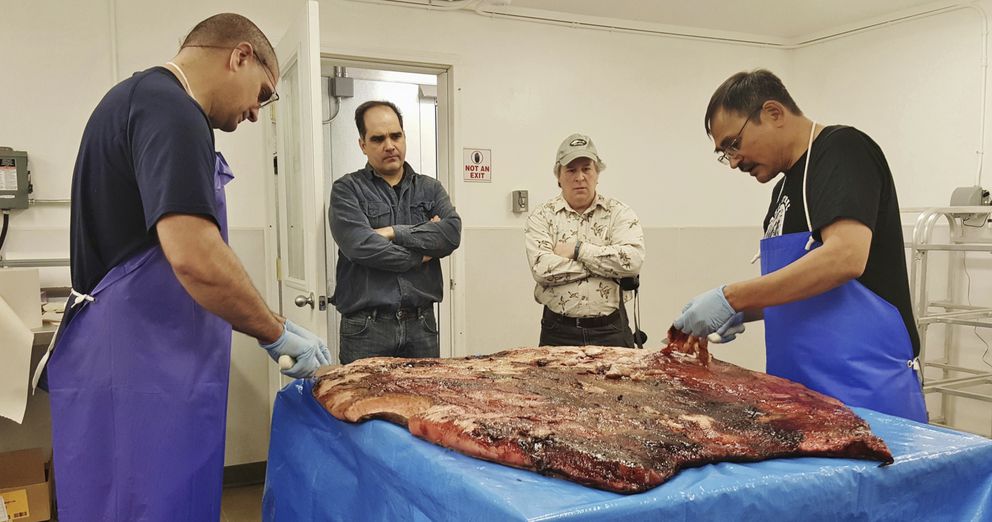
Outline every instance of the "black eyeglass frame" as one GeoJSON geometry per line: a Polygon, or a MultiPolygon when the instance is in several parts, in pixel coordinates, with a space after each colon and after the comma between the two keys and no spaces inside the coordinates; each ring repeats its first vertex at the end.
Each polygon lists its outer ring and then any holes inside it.
{"type": "Polygon", "coordinates": [[[721,148],[718,152],[717,161],[724,165],[730,165],[730,158],[737,156],[740,152],[740,147],[742,139],[742,135],[749,122],[762,111],[762,107],[759,107],[749,115],[736,135],[726,146],[721,148]]]}

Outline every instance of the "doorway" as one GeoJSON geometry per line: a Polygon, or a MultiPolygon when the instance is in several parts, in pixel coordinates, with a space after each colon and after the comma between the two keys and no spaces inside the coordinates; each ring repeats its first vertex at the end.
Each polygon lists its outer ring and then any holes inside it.
{"type": "MultiPolygon", "coordinates": [[[[355,108],[368,100],[386,100],[396,104],[402,114],[407,144],[406,160],[417,173],[437,178],[451,195],[446,156],[448,129],[446,113],[448,70],[442,67],[375,63],[352,59],[324,57],[321,64],[324,210],[326,214],[332,183],[349,173],[365,168],[366,159],[358,144],[358,133],[354,118],[355,108]]],[[[440,342],[441,357],[450,357],[452,353],[452,265],[450,256],[441,260],[442,272],[446,290],[443,301],[435,306],[440,342]]],[[[329,299],[337,285],[335,269],[338,253],[329,229],[325,227],[324,234],[326,283],[325,294],[329,299]]],[[[328,303],[326,319],[327,342],[334,362],[338,363],[340,314],[328,303]]]]}

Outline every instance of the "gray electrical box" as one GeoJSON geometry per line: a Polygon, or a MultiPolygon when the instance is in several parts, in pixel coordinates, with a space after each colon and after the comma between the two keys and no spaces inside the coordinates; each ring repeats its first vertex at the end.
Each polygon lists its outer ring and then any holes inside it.
{"type": "Polygon", "coordinates": [[[329,77],[329,94],[333,97],[346,98],[354,96],[354,79],[347,77],[336,77],[329,77]]]}
{"type": "Polygon", "coordinates": [[[21,151],[16,151],[9,147],[0,147],[0,210],[23,209],[28,208],[28,196],[30,192],[30,183],[27,152],[21,151]]]}

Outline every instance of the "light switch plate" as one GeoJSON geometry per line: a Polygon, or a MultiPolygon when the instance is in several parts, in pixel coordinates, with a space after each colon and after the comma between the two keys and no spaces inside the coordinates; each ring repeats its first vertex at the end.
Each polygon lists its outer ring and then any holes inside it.
{"type": "Polygon", "coordinates": [[[511,192],[511,210],[515,213],[529,212],[529,198],[527,190],[516,190],[511,192]]]}

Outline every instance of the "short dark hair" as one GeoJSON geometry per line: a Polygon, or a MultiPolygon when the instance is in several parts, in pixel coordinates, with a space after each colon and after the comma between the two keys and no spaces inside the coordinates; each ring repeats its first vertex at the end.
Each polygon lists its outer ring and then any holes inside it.
{"type": "Polygon", "coordinates": [[[718,110],[722,110],[750,116],[758,113],[765,102],[771,100],[777,101],[786,107],[792,114],[803,115],[801,111],[779,78],[771,72],[765,69],[759,69],[749,72],[739,72],[733,75],[721,84],[712,95],[705,114],[704,125],[707,135],[711,135],[711,121],[718,110]]]}
{"type": "Polygon", "coordinates": [[[244,16],[232,13],[222,13],[210,17],[197,24],[184,39],[181,48],[192,47],[206,47],[233,48],[241,42],[247,42],[251,44],[258,60],[266,67],[276,80],[278,76],[278,59],[271,43],[261,30],[250,20],[244,16]]]}
{"type": "Polygon", "coordinates": [[[372,108],[381,106],[388,107],[395,113],[399,121],[401,129],[403,128],[403,118],[401,113],[397,106],[392,102],[381,100],[375,100],[362,103],[355,111],[355,122],[361,139],[364,139],[366,131],[364,116],[367,111],[372,108]]]}

